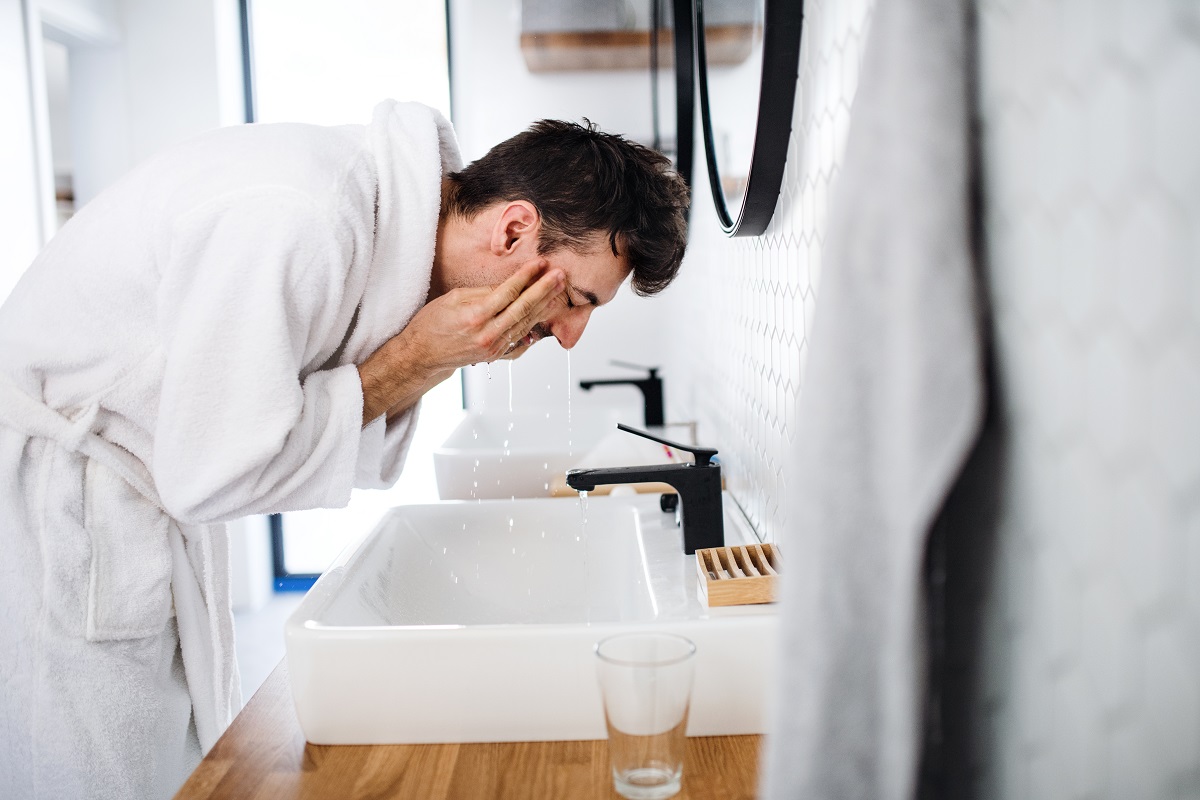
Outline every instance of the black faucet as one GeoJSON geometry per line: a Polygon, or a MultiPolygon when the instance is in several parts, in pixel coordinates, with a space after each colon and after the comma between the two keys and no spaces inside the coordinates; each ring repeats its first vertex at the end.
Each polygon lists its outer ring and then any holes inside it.
{"type": "Polygon", "coordinates": [[[691,556],[698,548],[724,547],[722,489],[720,465],[712,460],[717,453],[715,449],[688,446],[669,441],[618,423],[619,429],[695,455],[695,463],[650,465],[612,468],[574,469],[567,472],[566,483],[577,491],[592,491],[599,485],[657,482],[664,482],[675,488],[680,497],[678,521],[682,525],[684,553],[691,556]]]}
{"type": "Polygon", "coordinates": [[[639,379],[619,379],[585,380],[579,383],[580,388],[590,391],[593,386],[608,385],[633,385],[642,391],[644,402],[644,423],[647,427],[652,426],[660,426],[664,425],[663,390],[662,380],[657,374],[658,368],[644,367],[619,361],[610,361],[613,365],[635,369],[643,369],[648,371],[647,377],[639,379]]]}

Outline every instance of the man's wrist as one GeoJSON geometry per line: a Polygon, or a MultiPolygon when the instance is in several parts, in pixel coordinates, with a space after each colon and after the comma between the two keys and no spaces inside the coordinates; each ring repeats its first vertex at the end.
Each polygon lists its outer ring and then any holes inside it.
{"type": "Polygon", "coordinates": [[[427,387],[429,376],[435,371],[421,363],[401,332],[370,356],[358,367],[363,393],[363,426],[385,414],[392,416],[397,412],[412,406],[424,392],[427,387]]]}
{"type": "Polygon", "coordinates": [[[357,366],[362,390],[362,423],[364,427],[384,413],[388,407],[383,390],[369,361],[357,366]]]}

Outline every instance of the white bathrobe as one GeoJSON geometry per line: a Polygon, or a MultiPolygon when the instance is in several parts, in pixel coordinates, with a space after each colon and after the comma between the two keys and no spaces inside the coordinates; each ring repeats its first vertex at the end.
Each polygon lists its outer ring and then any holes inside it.
{"type": "Polygon", "coordinates": [[[353,487],[383,487],[396,482],[415,423],[416,409],[388,422],[382,417],[362,430],[362,389],[355,366],[404,327],[427,298],[444,174],[461,167],[453,132],[442,116],[422,105],[385,102],[368,125],[330,128],[290,124],[229,127],[199,137],[149,160],[87,206],[46,247],[0,310],[0,599],[0,779],[5,797],[168,797],[230,722],[240,705],[229,598],[228,542],[223,521],[254,514],[346,505],[353,487]]]}

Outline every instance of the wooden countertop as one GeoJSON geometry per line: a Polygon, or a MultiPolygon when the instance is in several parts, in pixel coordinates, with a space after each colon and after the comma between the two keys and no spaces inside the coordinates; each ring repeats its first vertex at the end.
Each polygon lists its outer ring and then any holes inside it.
{"type": "MultiPolygon", "coordinates": [[[[176,795],[176,800],[327,798],[414,798],[421,800],[547,798],[581,800],[620,798],[612,788],[606,741],[419,745],[329,746],[310,745],[305,741],[294,710],[285,662],[280,663],[176,795]]],[[[760,736],[689,737],[680,800],[752,800],[755,796],[760,736]]]]}

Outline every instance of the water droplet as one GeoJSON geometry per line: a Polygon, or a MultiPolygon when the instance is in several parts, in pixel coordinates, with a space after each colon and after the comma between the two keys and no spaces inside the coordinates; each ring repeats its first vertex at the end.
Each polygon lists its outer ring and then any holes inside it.
{"type": "Polygon", "coordinates": [[[480,463],[480,460],[479,459],[475,459],[474,461],[474,465],[475,467],[479,467],[480,463]]]}
{"type": "Polygon", "coordinates": [[[548,491],[550,487],[550,485],[547,481],[545,484],[544,482],[544,490],[548,491]]]}
{"type": "Polygon", "coordinates": [[[548,462],[544,462],[543,467],[543,469],[548,470],[549,468],[548,462]]]}

